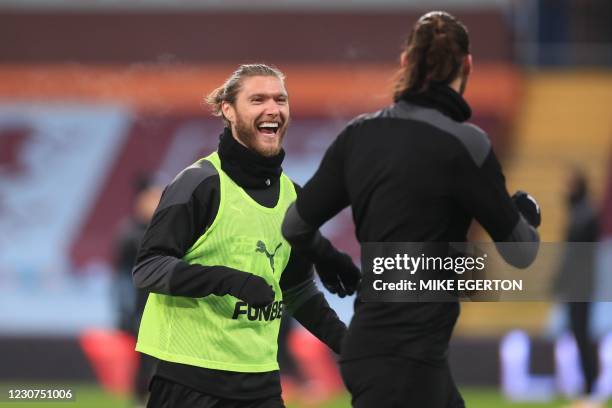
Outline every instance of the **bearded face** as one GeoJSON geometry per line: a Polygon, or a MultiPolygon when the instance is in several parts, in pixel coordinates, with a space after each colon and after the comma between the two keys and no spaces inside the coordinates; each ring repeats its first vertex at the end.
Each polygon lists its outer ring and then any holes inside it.
{"type": "Polygon", "coordinates": [[[287,93],[283,82],[275,76],[254,76],[243,79],[234,104],[224,103],[223,108],[224,116],[230,121],[233,135],[241,144],[265,157],[275,156],[281,151],[283,139],[289,123],[289,105],[287,93]]]}

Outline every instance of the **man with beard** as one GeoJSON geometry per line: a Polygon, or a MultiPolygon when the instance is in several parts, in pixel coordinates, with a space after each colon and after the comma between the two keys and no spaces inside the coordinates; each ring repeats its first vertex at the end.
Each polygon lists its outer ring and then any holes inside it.
{"type": "MultiPolygon", "coordinates": [[[[209,95],[208,101],[216,115],[223,118],[225,125],[217,151],[182,171],[165,190],[142,244],[134,272],[135,285],[150,291],[139,333],[137,349],[160,360],[150,387],[149,407],[283,407],[277,359],[277,338],[282,314],[290,313],[305,327],[338,354],[346,328],[314,285],[312,264],[296,256],[282,236],[280,228],[286,208],[295,200],[297,187],[281,170],[284,154],[281,145],[289,123],[289,105],[283,74],[276,69],[262,64],[241,65],[223,85],[209,95]]],[[[346,261],[347,255],[331,250],[329,260],[316,266],[324,271],[346,261]]],[[[355,291],[355,279],[342,286],[349,292],[355,291]]]]}

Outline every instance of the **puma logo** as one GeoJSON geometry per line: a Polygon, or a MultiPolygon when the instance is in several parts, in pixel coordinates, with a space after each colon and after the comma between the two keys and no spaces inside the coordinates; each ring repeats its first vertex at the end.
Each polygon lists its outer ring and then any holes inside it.
{"type": "Polygon", "coordinates": [[[279,243],[274,250],[275,251],[271,254],[269,253],[264,242],[260,240],[259,240],[256,245],[256,252],[260,252],[264,254],[269,260],[270,264],[273,274],[275,273],[274,260],[274,255],[275,257],[277,251],[282,245],[282,243],[279,243]]]}

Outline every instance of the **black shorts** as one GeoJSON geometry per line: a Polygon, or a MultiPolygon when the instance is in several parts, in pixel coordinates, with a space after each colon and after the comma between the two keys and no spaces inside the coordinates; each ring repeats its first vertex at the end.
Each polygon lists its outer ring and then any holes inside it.
{"type": "Polygon", "coordinates": [[[146,408],[217,408],[221,407],[226,408],[286,408],[280,395],[256,400],[234,400],[217,397],[199,392],[191,388],[164,379],[159,377],[155,377],[152,382],[150,388],[151,393],[146,408]]]}
{"type": "Polygon", "coordinates": [[[407,407],[430,408],[464,408],[465,404],[454,383],[447,362],[437,365],[429,364],[406,358],[380,356],[380,357],[341,362],[341,369],[342,377],[352,397],[352,406],[356,408],[394,408],[407,407]]]}

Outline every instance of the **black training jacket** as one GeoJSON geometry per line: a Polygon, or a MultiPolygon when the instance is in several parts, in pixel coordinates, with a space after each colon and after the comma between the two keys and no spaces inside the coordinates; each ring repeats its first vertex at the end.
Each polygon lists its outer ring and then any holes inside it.
{"type": "MultiPolygon", "coordinates": [[[[460,95],[446,85],[432,85],[427,92],[418,94],[406,93],[395,103],[377,112],[359,116],[347,125],[328,148],[316,173],[305,185],[294,206],[289,209],[282,229],[286,237],[298,249],[305,249],[314,242],[314,231],[344,208],[351,205],[358,242],[464,242],[473,218],[477,220],[495,241],[539,241],[537,233],[518,212],[506,189],[504,175],[486,133],[478,127],[464,122],[472,115],[470,108],[460,95]]],[[[398,355],[439,362],[445,358],[450,337],[459,312],[459,303],[364,303],[356,299],[355,312],[342,352],[342,360],[348,360],[382,354],[398,355]]],[[[532,262],[536,253],[523,254],[532,262]]]]}

